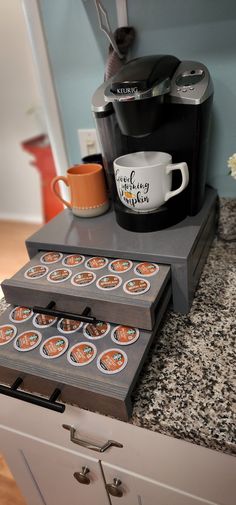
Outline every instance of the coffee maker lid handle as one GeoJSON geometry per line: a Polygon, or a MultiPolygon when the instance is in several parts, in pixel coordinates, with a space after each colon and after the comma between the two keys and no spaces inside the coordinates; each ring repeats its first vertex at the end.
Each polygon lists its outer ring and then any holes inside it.
{"type": "Polygon", "coordinates": [[[114,76],[105,91],[104,97],[106,102],[115,101],[121,101],[145,99],[154,96],[159,96],[170,92],[171,79],[180,62],[175,56],[167,55],[153,55],[139,58],[130,61],[120,69],[118,73],[114,76]]]}

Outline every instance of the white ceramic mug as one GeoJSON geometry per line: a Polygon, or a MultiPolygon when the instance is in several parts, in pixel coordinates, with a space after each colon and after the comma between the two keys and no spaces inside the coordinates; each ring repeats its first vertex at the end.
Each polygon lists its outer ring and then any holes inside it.
{"type": "Polygon", "coordinates": [[[116,184],[119,198],[126,207],[138,212],[150,212],[158,208],[171,198],[180,193],[185,189],[189,181],[188,165],[184,162],[172,164],[172,158],[170,154],[161,152],[143,151],[145,152],[138,152],[125,155],[118,158],[114,161],[114,168],[116,184]],[[172,170],[180,170],[182,175],[182,182],[179,188],[171,191],[172,179],[172,170]]]}

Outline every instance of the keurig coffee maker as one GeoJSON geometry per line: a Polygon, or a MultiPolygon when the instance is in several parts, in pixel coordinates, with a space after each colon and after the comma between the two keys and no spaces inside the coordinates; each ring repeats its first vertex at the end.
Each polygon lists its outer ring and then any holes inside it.
{"type": "MultiPolygon", "coordinates": [[[[98,88],[92,99],[92,108],[101,145],[104,163],[111,197],[114,201],[117,222],[123,227],[132,231],[151,231],[165,228],[177,223],[186,217],[196,215],[203,205],[205,191],[207,164],[207,152],[211,111],[213,96],[213,86],[208,69],[202,63],[190,61],[181,61],[170,55],[154,55],[135,59],[125,64],[117,74],[98,88]],[[189,170],[189,184],[185,190],[154,211],[142,213],[129,209],[122,204],[117,194],[113,165],[114,160],[121,155],[142,151],[158,151],[169,153],[172,157],[173,163],[186,162],[189,170]]],[[[180,171],[175,171],[172,180],[172,191],[181,185],[180,171]]]]}

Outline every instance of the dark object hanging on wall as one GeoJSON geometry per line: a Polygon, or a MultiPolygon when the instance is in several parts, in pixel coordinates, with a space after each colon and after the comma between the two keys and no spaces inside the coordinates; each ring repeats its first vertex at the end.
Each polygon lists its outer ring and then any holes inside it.
{"type": "Polygon", "coordinates": [[[105,71],[104,80],[106,81],[118,72],[122,66],[126,63],[127,59],[128,52],[133,43],[135,39],[135,28],[127,26],[125,27],[121,27],[115,30],[114,35],[115,40],[119,50],[124,56],[122,59],[119,56],[115,51],[110,43],[108,56],[106,64],[105,71]]]}

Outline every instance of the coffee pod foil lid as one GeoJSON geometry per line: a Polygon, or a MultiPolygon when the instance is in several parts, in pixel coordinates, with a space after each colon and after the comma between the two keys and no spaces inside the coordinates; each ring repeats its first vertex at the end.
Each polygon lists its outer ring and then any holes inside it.
{"type": "Polygon", "coordinates": [[[25,322],[30,319],[33,315],[33,311],[29,308],[21,306],[17,306],[11,311],[9,317],[10,321],[14,322],[15,323],[21,323],[25,322]]]}
{"type": "Polygon", "coordinates": [[[30,330],[24,332],[17,336],[14,342],[14,347],[17,351],[24,352],[30,351],[37,347],[40,343],[42,339],[42,337],[41,333],[35,330],[30,330]]]}
{"type": "Polygon", "coordinates": [[[96,280],[96,276],[94,272],[87,271],[83,271],[76,274],[72,277],[71,282],[74,285],[80,287],[85,287],[91,284],[96,280]]]}
{"type": "Polygon", "coordinates": [[[85,264],[86,268],[93,270],[99,270],[105,267],[108,263],[108,259],[104,257],[92,257],[87,260],[85,264]]]}
{"type": "Polygon", "coordinates": [[[53,336],[44,341],[40,348],[40,355],[47,359],[55,359],[61,356],[67,350],[68,346],[68,341],[66,337],[59,335],[61,336],[53,336]]]}
{"type": "Polygon", "coordinates": [[[97,361],[97,366],[98,368],[102,373],[110,375],[118,373],[122,371],[126,366],[128,362],[128,359],[126,354],[123,350],[115,348],[111,348],[113,349],[108,349],[104,351],[98,356],[97,361]]]}
{"type": "Polygon", "coordinates": [[[146,293],[150,288],[150,283],[147,279],[139,278],[134,278],[125,282],[123,288],[126,293],[130,295],[140,295],[146,293]]]}
{"type": "Polygon", "coordinates": [[[117,326],[113,329],[111,334],[111,338],[116,344],[125,346],[128,345],[132,344],[138,340],[140,333],[139,334],[139,329],[131,327],[125,326],[119,325],[121,326],[117,326]]]}
{"type": "Polygon", "coordinates": [[[48,267],[43,265],[35,265],[26,270],[25,274],[24,272],[24,277],[29,280],[36,280],[40,278],[45,276],[48,272],[48,267]]]}
{"type": "Polygon", "coordinates": [[[97,281],[96,285],[100,290],[109,291],[116,289],[122,284],[122,279],[118,275],[114,275],[110,274],[112,275],[107,275],[102,277],[97,281]]]}
{"type": "Polygon", "coordinates": [[[72,319],[61,318],[58,323],[57,328],[60,332],[67,334],[73,333],[79,330],[83,325],[84,324],[80,321],[70,320],[72,319]]]}
{"type": "Polygon", "coordinates": [[[70,270],[66,268],[59,268],[50,272],[47,277],[47,280],[52,283],[58,283],[63,282],[70,278],[72,274],[71,270],[70,270]]]}
{"type": "Polygon", "coordinates": [[[10,324],[0,325],[0,346],[4,345],[8,343],[16,336],[17,332],[17,328],[14,326],[10,324]]]}
{"type": "Polygon", "coordinates": [[[114,259],[109,265],[109,267],[108,267],[111,272],[120,273],[120,274],[128,272],[132,267],[133,265],[132,261],[123,259],[114,259]]]}
{"type": "Polygon", "coordinates": [[[142,262],[135,266],[134,270],[135,274],[140,276],[143,277],[150,277],[157,274],[159,270],[159,266],[157,264],[153,263],[146,262],[142,262]]]}
{"type": "Polygon", "coordinates": [[[93,340],[97,340],[102,338],[106,335],[107,335],[110,330],[110,324],[106,322],[98,321],[95,323],[88,323],[84,326],[83,333],[86,338],[93,340]]]}
{"type": "Polygon", "coordinates": [[[67,359],[69,363],[75,366],[83,366],[87,365],[93,361],[96,356],[97,352],[97,350],[94,344],[89,342],[79,342],[74,345],[74,346],[70,348],[67,354],[67,359]]]}
{"type": "Polygon", "coordinates": [[[59,262],[62,259],[63,255],[64,254],[57,252],[53,252],[53,251],[51,252],[47,252],[42,255],[40,259],[41,263],[46,264],[51,264],[59,262]]]}
{"type": "Polygon", "coordinates": [[[85,258],[83,255],[77,254],[67,255],[63,260],[62,263],[64,266],[73,267],[81,265],[84,262],[85,258]]]}
{"type": "Polygon", "coordinates": [[[47,328],[52,326],[57,321],[57,317],[49,316],[51,315],[41,314],[36,314],[33,319],[33,323],[36,328],[47,328]]]}

